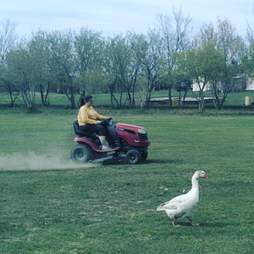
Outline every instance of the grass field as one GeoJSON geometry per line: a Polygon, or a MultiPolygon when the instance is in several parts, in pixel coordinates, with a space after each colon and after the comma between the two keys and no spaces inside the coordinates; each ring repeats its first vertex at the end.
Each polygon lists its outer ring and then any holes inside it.
{"type": "MultiPolygon", "coordinates": [[[[224,105],[227,106],[244,106],[245,95],[246,96],[250,96],[254,99],[254,91],[244,91],[240,92],[230,93],[227,98],[224,105]]],[[[50,93],[49,96],[49,101],[50,105],[59,106],[69,106],[70,104],[66,96],[63,94],[50,93]]],[[[109,106],[111,102],[110,101],[110,95],[105,93],[101,93],[103,94],[98,94],[94,95],[94,98],[97,105],[109,106]]],[[[6,93],[0,93],[0,106],[3,105],[7,105],[10,103],[9,99],[9,95],[6,93]]],[[[162,90],[160,91],[156,91],[152,93],[152,97],[167,97],[168,95],[168,91],[166,90],[162,90]]],[[[35,99],[36,104],[41,104],[40,94],[36,94],[36,101],[35,99]]],[[[19,96],[16,102],[16,105],[21,105],[23,104],[21,96],[20,98],[19,96]]],[[[174,90],[172,92],[172,96],[177,97],[178,97],[178,93],[174,90]]],[[[192,97],[195,95],[189,92],[186,97],[192,97]]],[[[136,100],[139,101],[139,96],[140,96],[137,92],[136,96],[136,100]]],[[[212,96],[210,92],[207,92],[206,96],[212,96]]],[[[76,97],[78,101],[79,96],[77,95],[76,97]]]]}
{"type": "MultiPolygon", "coordinates": [[[[253,216],[254,176],[253,166],[254,150],[254,116],[240,116],[177,115],[164,111],[155,110],[146,112],[122,111],[101,111],[106,114],[111,115],[118,121],[143,125],[147,128],[152,143],[147,163],[133,166],[125,165],[113,165],[61,170],[22,170],[0,171],[0,253],[6,254],[63,253],[184,253],[231,253],[253,253],[254,245],[254,220],[253,216]],[[191,227],[186,224],[180,227],[173,228],[165,214],[154,211],[156,206],[190,187],[190,179],[195,169],[205,169],[210,179],[201,181],[201,198],[198,209],[194,213],[194,221],[200,223],[200,227],[191,227]]],[[[49,155],[61,156],[67,158],[73,144],[71,123],[75,117],[75,112],[66,110],[50,111],[34,114],[27,114],[17,110],[0,110],[0,163],[0,167],[10,169],[6,157],[19,163],[19,159],[28,160],[32,159],[41,163],[45,163],[40,157],[47,159],[49,155]],[[31,150],[37,157],[30,155],[31,150]]]]}

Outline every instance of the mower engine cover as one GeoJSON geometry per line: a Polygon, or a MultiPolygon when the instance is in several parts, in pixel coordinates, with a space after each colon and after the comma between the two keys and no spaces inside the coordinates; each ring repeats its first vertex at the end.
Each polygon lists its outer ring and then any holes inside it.
{"type": "Polygon", "coordinates": [[[150,145],[150,141],[148,139],[147,131],[143,128],[145,127],[129,124],[121,123],[117,123],[116,125],[116,129],[118,136],[126,141],[130,146],[139,147],[147,147],[150,145]]]}

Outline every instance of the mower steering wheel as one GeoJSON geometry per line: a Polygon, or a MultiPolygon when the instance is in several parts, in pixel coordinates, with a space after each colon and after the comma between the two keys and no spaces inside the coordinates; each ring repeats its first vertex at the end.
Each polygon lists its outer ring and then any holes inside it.
{"type": "Polygon", "coordinates": [[[104,120],[100,123],[103,125],[106,126],[112,125],[113,121],[112,123],[112,118],[108,118],[104,120]]]}

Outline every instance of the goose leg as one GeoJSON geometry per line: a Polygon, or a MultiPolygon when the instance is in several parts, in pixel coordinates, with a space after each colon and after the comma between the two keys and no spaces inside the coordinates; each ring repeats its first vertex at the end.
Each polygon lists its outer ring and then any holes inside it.
{"type": "Polygon", "coordinates": [[[176,224],[176,220],[175,216],[172,220],[172,224],[175,228],[175,226],[180,226],[176,224]]]}
{"type": "Polygon", "coordinates": [[[191,226],[199,226],[199,224],[193,224],[193,221],[191,217],[187,216],[186,217],[189,221],[191,224],[191,226]]]}
{"type": "Polygon", "coordinates": [[[193,227],[193,221],[191,217],[187,216],[186,217],[193,227]]]}

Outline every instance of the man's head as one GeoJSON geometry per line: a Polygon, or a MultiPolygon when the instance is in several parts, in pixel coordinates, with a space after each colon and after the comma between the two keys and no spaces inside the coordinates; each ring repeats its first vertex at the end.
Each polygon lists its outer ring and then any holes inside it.
{"type": "Polygon", "coordinates": [[[90,103],[91,104],[93,100],[93,96],[91,95],[89,95],[85,97],[85,103],[90,103]]]}
{"type": "Polygon", "coordinates": [[[89,95],[83,98],[81,98],[80,102],[80,106],[82,106],[86,104],[89,106],[92,105],[93,100],[93,96],[89,95]]]}

